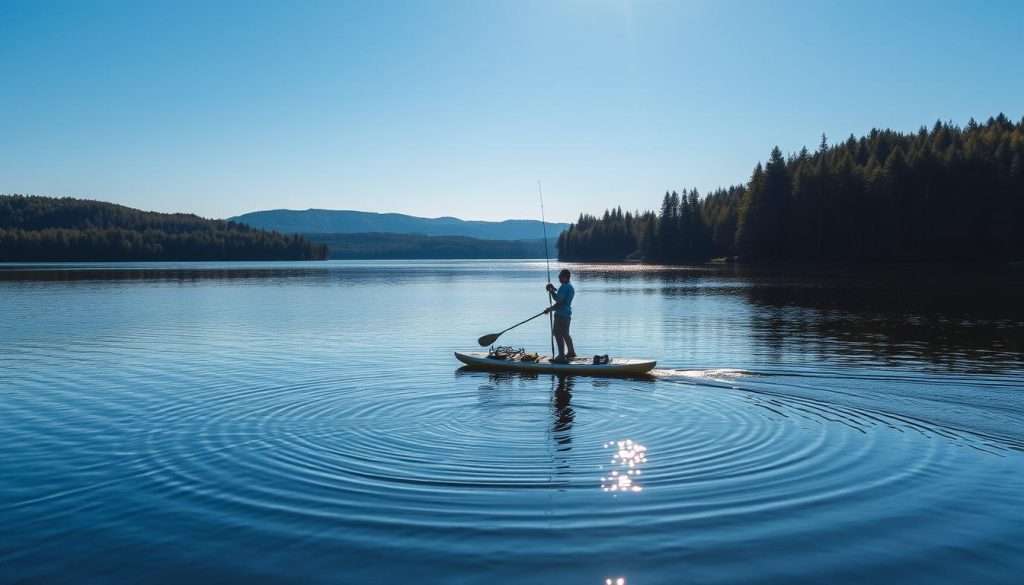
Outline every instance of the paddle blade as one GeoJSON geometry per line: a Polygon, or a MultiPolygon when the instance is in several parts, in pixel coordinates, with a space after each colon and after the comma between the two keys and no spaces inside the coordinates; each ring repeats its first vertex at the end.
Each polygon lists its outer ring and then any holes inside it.
{"type": "Polygon", "coordinates": [[[499,338],[500,334],[489,334],[484,336],[483,336],[478,339],[478,344],[481,346],[488,346],[492,344],[499,338]]]}

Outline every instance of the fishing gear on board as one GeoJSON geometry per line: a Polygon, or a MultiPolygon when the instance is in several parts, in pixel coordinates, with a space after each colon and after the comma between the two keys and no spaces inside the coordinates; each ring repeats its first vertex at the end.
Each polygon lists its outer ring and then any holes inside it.
{"type": "Polygon", "coordinates": [[[488,359],[507,360],[513,360],[533,362],[537,362],[541,356],[534,352],[526,352],[524,348],[517,348],[510,346],[499,346],[488,351],[488,359]]]}

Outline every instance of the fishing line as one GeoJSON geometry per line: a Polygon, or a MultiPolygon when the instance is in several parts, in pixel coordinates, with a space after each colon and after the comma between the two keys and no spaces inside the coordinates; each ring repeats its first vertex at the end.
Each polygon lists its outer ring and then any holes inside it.
{"type": "Polygon", "coordinates": [[[544,244],[547,273],[547,280],[549,284],[551,283],[549,255],[548,248],[548,239],[546,233],[546,224],[542,191],[541,183],[538,179],[538,190],[540,201],[542,220],[542,225],[544,236],[544,244]]]}

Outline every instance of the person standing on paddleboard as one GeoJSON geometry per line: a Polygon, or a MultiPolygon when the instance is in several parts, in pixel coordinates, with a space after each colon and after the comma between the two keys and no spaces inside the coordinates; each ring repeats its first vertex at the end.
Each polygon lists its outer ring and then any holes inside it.
{"type": "Polygon", "coordinates": [[[571,274],[568,269],[562,269],[558,276],[561,286],[556,290],[553,284],[547,283],[546,290],[554,296],[555,304],[545,309],[544,313],[554,312],[553,328],[552,333],[554,335],[558,350],[558,355],[550,361],[557,363],[564,363],[571,359],[576,357],[572,339],[569,332],[572,312],[571,307],[575,292],[570,280],[571,274]],[[564,352],[568,348],[568,353],[564,352]]]}

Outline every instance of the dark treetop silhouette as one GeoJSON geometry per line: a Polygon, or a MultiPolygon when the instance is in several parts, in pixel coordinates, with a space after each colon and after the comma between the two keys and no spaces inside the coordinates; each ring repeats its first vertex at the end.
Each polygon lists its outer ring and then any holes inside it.
{"type": "Polygon", "coordinates": [[[1024,259],[1024,119],[1015,124],[1001,114],[980,124],[972,119],[965,128],[942,122],[910,134],[880,129],[829,147],[824,136],[816,153],[805,149],[786,158],[776,146],[765,165],[757,164],[748,183],[715,191],[702,198],[696,190],[666,193],[660,212],[623,213],[621,208],[607,211],[600,218],[584,214],[558,238],[560,260],[620,260],[631,258],[670,263],[702,262],[716,256],[737,256],[744,261],[841,261],[858,262],[975,260],[1002,261],[1024,259]]]}

